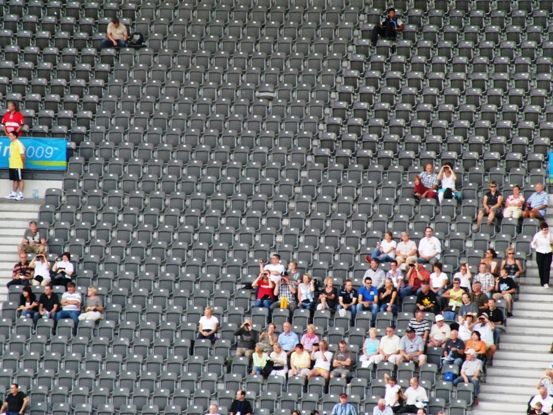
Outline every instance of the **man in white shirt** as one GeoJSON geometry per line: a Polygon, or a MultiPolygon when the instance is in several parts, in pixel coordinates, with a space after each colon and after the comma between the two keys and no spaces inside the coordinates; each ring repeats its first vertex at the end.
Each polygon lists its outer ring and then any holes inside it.
{"type": "Polygon", "coordinates": [[[430,340],[428,344],[429,347],[442,347],[446,341],[450,336],[451,332],[450,326],[444,323],[444,318],[442,314],[437,314],[435,318],[436,323],[432,327],[430,333],[430,340]]]}
{"type": "Polygon", "coordinates": [[[483,313],[479,316],[478,321],[474,322],[470,328],[471,331],[476,331],[480,332],[481,340],[486,343],[487,353],[487,359],[490,360],[496,352],[497,348],[494,343],[494,333],[495,325],[490,321],[487,313],[483,313]]]}
{"type": "Polygon", "coordinates": [[[390,326],[386,328],[386,335],[381,338],[378,348],[379,355],[375,356],[374,361],[376,365],[382,361],[388,361],[391,363],[396,364],[399,357],[400,343],[400,338],[394,334],[394,328],[390,326]]]}
{"type": "Polygon", "coordinates": [[[417,250],[416,243],[410,240],[407,232],[402,232],[401,237],[402,241],[398,243],[396,250],[396,260],[401,270],[406,270],[406,268],[409,264],[414,263],[417,259],[417,250]]]}
{"type": "Polygon", "coordinates": [[[420,386],[417,378],[413,377],[410,381],[410,387],[403,393],[401,398],[405,400],[405,405],[402,410],[402,413],[416,413],[419,408],[425,407],[429,399],[426,390],[420,386]]]}
{"type": "Polygon", "coordinates": [[[70,281],[67,285],[67,289],[68,291],[63,294],[61,300],[62,310],[56,314],[56,324],[59,320],[68,318],[72,319],[75,323],[74,330],[74,335],[76,334],[76,330],[79,320],[78,318],[80,314],[81,302],[81,293],[76,291],[76,284],[70,281]]]}
{"type": "Polygon", "coordinates": [[[393,412],[397,412],[401,405],[399,401],[401,391],[401,387],[397,384],[397,380],[395,376],[392,376],[387,373],[384,373],[384,378],[386,385],[385,398],[384,396],[386,406],[387,406],[393,409],[393,412]]]}
{"type": "Polygon", "coordinates": [[[286,271],[285,267],[280,263],[280,255],[275,254],[271,256],[271,261],[269,264],[265,264],[264,260],[260,259],[260,272],[266,271],[270,273],[270,278],[276,285],[280,281],[281,277],[286,271]]]}
{"type": "Polygon", "coordinates": [[[437,238],[433,236],[433,230],[431,227],[427,227],[425,231],[425,237],[420,240],[418,249],[419,255],[418,263],[429,263],[434,264],[440,260],[440,255],[442,251],[441,243],[437,238]]]}
{"type": "Polygon", "coordinates": [[[547,388],[543,386],[542,385],[539,389],[539,394],[535,395],[530,402],[529,406],[534,407],[537,402],[543,403],[542,404],[542,409],[545,413],[549,413],[553,408],[553,397],[549,396],[547,392],[547,388]]]}

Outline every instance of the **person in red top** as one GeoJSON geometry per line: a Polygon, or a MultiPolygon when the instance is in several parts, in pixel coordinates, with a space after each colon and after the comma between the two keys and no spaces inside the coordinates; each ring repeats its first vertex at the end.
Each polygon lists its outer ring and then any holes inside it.
{"type": "Polygon", "coordinates": [[[256,298],[255,307],[261,307],[270,308],[270,307],[274,300],[274,282],[270,278],[269,271],[263,271],[252,284],[252,287],[257,288],[257,294],[256,298]]]}
{"type": "Polygon", "coordinates": [[[19,138],[22,134],[22,130],[25,122],[23,115],[19,111],[16,104],[10,101],[8,104],[8,112],[3,116],[2,123],[6,137],[9,133],[14,132],[19,138]]]}
{"type": "Polygon", "coordinates": [[[405,281],[406,286],[400,290],[400,296],[403,298],[410,295],[415,295],[421,287],[421,282],[426,281],[427,283],[430,279],[430,273],[425,269],[423,264],[419,263],[409,265],[409,270],[406,276],[405,281]]]}

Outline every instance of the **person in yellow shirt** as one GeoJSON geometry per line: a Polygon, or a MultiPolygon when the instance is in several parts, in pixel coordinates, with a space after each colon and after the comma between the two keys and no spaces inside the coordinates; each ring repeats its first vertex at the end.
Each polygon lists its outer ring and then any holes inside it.
{"type": "Polygon", "coordinates": [[[23,193],[24,189],[23,172],[25,160],[25,147],[18,138],[17,133],[10,132],[8,136],[11,142],[10,144],[9,159],[9,178],[13,183],[12,190],[6,198],[20,201],[24,199],[23,193]]]}
{"type": "Polygon", "coordinates": [[[304,350],[304,346],[299,342],[295,347],[295,351],[291,355],[291,368],[288,373],[288,377],[297,376],[302,376],[306,378],[308,375],[310,370],[311,362],[310,354],[304,350]]]}

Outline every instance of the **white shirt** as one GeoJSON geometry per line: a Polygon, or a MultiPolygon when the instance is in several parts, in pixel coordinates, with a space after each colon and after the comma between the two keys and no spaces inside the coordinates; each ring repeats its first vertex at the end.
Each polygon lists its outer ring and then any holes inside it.
{"type": "Polygon", "coordinates": [[[481,323],[476,323],[473,327],[472,331],[477,331],[479,332],[481,336],[481,340],[485,342],[488,346],[488,344],[492,345],[494,344],[493,331],[488,323],[487,323],[483,327],[481,323]]]}
{"type": "Polygon", "coordinates": [[[447,274],[446,274],[442,272],[440,274],[432,273],[430,277],[431,284],[433,288],[440,289],[445,281],[447,284],[448,279],[447,274]]]}
{"type": "Polygon", "coordinates": [[[80,310],[81,298],[81,293],[76,291],[73,293],[71,293],[67,291],[62,296],[62,300],[79,301],[79,305],[66,305],[62,307],[64,311],[78,311],[80,310]]]}
{"type": "Polygon", "coordinates": [[[386,277],[391,279],[395,288],[402,288],[404,284],[403,285],[403,280],[404,278],[401,270],[397,269],[396,270],[395,274],[393,274],[391,270],[387,272],[386,277]]]}
{"type": "MultiPolygon", "coordinates": [[[[73,273],[74,269],[73,263],[64,261],[58,261],[57,264],[56,272],[58,272],[63,269],[63,271],[64,269],[66,274],[69,273],[73,273]]],[[[70,278],[68,275],[67,278],[70,278]]]]}
{"type": "Polygon", "coordinates": [[[449,325],[444,323],[441,328],[436,325],[438,324],[434,324],[431,329],[430,333],[430,337],[438,341],[443,341],[448,338],[450,337],[451,330],[449,325]]]}
{"type": "Polygon", "coordinates": [[[208,319],[206,316],[202,316],[199,321],[199,325],[201,325],[203,331],[210,331],[214,330],[216,325],[218,325],[219,322],[217,318],[218,317],[212,316],[208,319]]]}
{"type": "Polygon", "coordinates": [[[409,405],[413,405],[417,402],[428,402],[428,397],[425,389],[419,385],[417,389],[413,389],[412,387],[409,387],[404,393],[406,397],[406,404],[409,405]]]}
{"type": "Polygon", "coordinates": [[[448,188],[455,190],[455,181],[453,178],[453,174],[450,174],[450,176],[448,178],[445,173],[442,176],[441,184],[441,188],[445,189],[448,188]]]}
{"type": "Polygon", "coordinates": [[[330,370],[330,366],[332,359],[333,354],[329,351],[324,352],[324,356],[326,357],[327,361],[323,361],[321,351],[317,351],[314,355],[315,359],[315,363],[314,368],[318,368],[323,369],[328,371],[330,370]]]}
{"type": "Polygon", "coordinates": [[[458,338],[459,338],[465,342],[469,340],[471,336],[472,332],[471,331],[468,327],[468,323],[465,321],[464,323],[459,325],[458,338]]]}
{"type": "Polygon", "coordinates": [[[395,402],[397,405],[398,401],[398,397],[397,395],[400,388],[400,386],[396,384],[393,387],[388,384],[387,383],[386,388],[385,397],[384,397],[387,406],[392,406],[395,402]]]}
{"type": "Polygon", "coordinates": [[[464,288],[467,288],[471,293],[471,283],[468,277],[469,274],[467,273],[463,275],[461,272],[458,272],[454,274],[454,279],[457,278],[461,279],[460,280],[460,286],[464,288]]]}
{"type": "MultiPolygon", "coordinates": [[[[280,370],[287,371],[288,369],[286,362],[287,362],[287,355],[285,351],[283,350],[280,354],[276,355],[278,354],[274,351],[270,353],[269,357],[273,359],[281,360],[281,361],[285,362],[283,369],[279,369],[280,372],[280,370]]],[[[275,363],[276,366],[280,365],[279,363],[275,363]]]]}
{"type": "Polygon", "coordinates": [[[380,350],[386,354],[393,354],[398,353],[398,352],[400,348],[400,338],[396,335],[394,334],[391,338],[387,336],[383,336],[380,341],[380,350]]]}
{"type": "Polygon", "coordinates": [[[264,270],[267,271],[271,272],[270,277],[271,281],[272,281],[276,284],[280,281],[281,277],[282,274],[286,271],[284,266],[281,264],[274,265],[272,264],[268,264],[264,266],[264,270]],[[277,270],[278,274],[279,275],[273,275],[272,272],[277,270]]]}
{"type": "Polygon", "coordinates": [[[553,242],[553,236],[550,231],[545,235],[540,231],[536,233],[531,243],[532,248],[536,250],[536,252],[544,254],[552,252],[551,245],[553,242]]]}
{"type": "MultiPolygon", "coordinates": [[[[402,241],[398,243],[396,251],[400,253],[398,254],[405,255],[409,255],[412,251],[417,249],[415,242],[409,239],[406,243],[402,241]]],[[[413,255],[416,255],[416,251],[415,254],[413,255]]]]}
{"type": "Polygon", "coordinates": [[[420,240],[418,250],[420,255],[429,256],[434,255],[435,253],[439,253],[435,257],[438,261],[440,258],[440,254],[442,250],[440,241],[435,237],[433,236],[429,238],[425,237],[420,240]]]}
{"type": "Polygon", "coordinates": [[[547,396],[544,400],[539,394],[535,396],[531,399],[530,406],[534,407],[537,402],[542,402],[542,409],[545,413],[549,413],[551,410],[553,406],[553,397],[549,396],[547,396]]]}
{"type": "Polygon", "coordinates": [[[41,277],[46,278],[50,279],[50,273],[48,267],[44,264],[46,263],[37,260],[36,262],[35,260],[35,269],[34,267],[35,272],[35,276],[43,276],[41,277]]]}
{"type": "Polygon", "coordinates": [[[395,250],[397,246],[397,243],[393,240],[389,242],[385,239],[381,241],[380,245],[382,249],[381,250],[382,253],[385,253],[392,258],[395,258],[395,250]],[[393,248],[391,252],[387,252],[392,248],[393,248]]]}

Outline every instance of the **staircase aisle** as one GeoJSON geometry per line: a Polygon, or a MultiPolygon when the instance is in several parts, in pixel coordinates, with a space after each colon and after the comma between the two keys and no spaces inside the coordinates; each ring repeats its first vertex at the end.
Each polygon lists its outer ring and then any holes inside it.
{"type": "Polygon", "coordinates": [[[6,301],[8,290],[5,285],[11,280],[12,271],[14,266],[18,260],[17,247],[21,242],[23,234],[28,227],[28,223],[33,220],[38,221],[38,213],[43,199],[27,199],[23,201],[17,201],[7,200],[2,198],[0,201],[0,302],[6,301]]]}
{"type": "MultiPolygon", "coordinates": [[[[508,319],[507,332],[501,336],[500,349],[494,356],[493,366],[487,369],[486,383],[481,385],[479,400],[480,404],[472,410],[472,415],[497,414],[514,414],[518,415],[526,413],[527,403],[531,396],[537,394],[536,384],[543,373],[553,362],[553,355],[549,353],[553,339],[553,310],[550,306],[553,302],[553,288],[546,289],[540,286],[535,260],[527,261],[526,277],[521,280],[519,300],[515,304],[513,311],[514,317],[508,319]]],[[[546,221],[553,227],[553,198],[551,194],[546,221]]]]}

